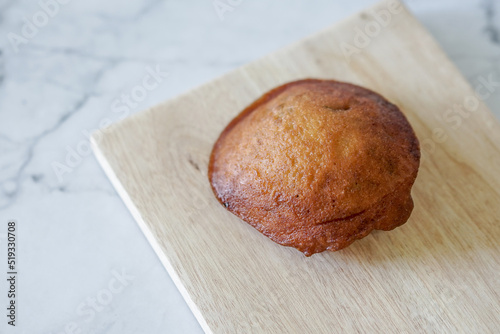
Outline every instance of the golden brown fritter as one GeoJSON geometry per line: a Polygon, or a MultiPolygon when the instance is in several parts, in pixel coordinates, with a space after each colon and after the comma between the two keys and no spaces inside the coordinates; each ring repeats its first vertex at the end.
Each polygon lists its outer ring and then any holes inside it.
{"type": "Polygon", "coordinates": [[[355,85],[335,81],[307,79],[289,83],[270,91],[247,108],[228,125],[214,145],[209,165],[209,178],[216,197],[230,211],[279,244],[296,248],[308,256],[326,250],[337,251],[368,235],[373,229],[390,230],[406,222],[413,208],[413,203],[410,192],[417,174],[420,158],[419,143],[410,125],[398,108],[376,93],[355,85]]]}

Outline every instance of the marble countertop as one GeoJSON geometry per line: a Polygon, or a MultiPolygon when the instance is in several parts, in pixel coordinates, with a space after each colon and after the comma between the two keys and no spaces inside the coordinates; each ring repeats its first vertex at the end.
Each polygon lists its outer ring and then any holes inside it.
{"type": "MultiPolygon", "coordinates": [[[[4,278],[8,219],[17,220],[18,238],[18,316],[15,328],[6,325],[5,315],[1,312],[0,333],[203,333],[200,327],[140,230],[89,150],[88,134],[105,123],[142,110],[174,96],[323,28],[376,2],[367,0],[346,1],[334,0],[305,1],[223,0],[160,1],[74,0],[0,0],[0,306],[5,310],[7,285],[4,278]],[[131,98],[130,94],[151,72],[155,73],[145,96],[131,98]]],[[[484,80],[500,83],[500,1],[406,0],[407,5],[430,31],[473,86],[484,80]]],[[[484,102],[500,118],[500,89],[496,88],[484,102]]]]}

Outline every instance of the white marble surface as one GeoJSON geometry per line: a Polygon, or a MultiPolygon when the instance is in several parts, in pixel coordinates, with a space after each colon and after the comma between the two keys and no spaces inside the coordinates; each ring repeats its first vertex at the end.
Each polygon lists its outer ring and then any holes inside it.
{"type": "MultiPolygon", "coordinates": [[[[19,298],[17,328],[7,327],[4,312],[0,310],[0,333],[202,333],[201,329],[141,232],[91,154],[85,151],[88,147],[87,133],[98,127],[102,119],[117,120],[121,115],[134,113],[176,95],[325,27],[375,2],[367,0],[346,1],[332,0],[231,1],[236,6],[220,20],[211,0],[173,1],[67,0],[46,23],[19,44],[17,52],[10,40],[14,33],[21,36],[25,16],[31,20],[41,9],[38,1],[16,0],[0,0],[0,304],[3,311],[6,302],[5,261],[5,236],[7,219],[16,219],[19,226],[19,298]],[[128,108],[121,100],[143,82],[149,65],[170,73],[141,101],[130,101],[128,108]],[[70,151],[78,149],[85,153],[79,159],[73,157],[71,169],[59,178],[54,170],[54,163],[64,163],[70,151]],[[120,281],[114,278],[122,271],[131,276],[120,281]]],[[[500,1],[450,0],[407,0],[408,6],[438,40],[472,85],[491,75],[500,82],[500,1]]],[[[500,117],[500,89],[496,89],[486,102],[496,115],[500,117]]],[[[43,15],[36,18],[43,23],[43,15]]]]}

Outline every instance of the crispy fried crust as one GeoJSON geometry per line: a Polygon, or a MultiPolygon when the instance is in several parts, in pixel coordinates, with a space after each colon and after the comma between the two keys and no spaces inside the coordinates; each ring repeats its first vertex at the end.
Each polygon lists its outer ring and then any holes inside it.
{"type": "Polygon", "coordinates": [[[406,222],[413,208],[413,203],[410,192],[418,171],[420,156],[419,143],[410,125],[398,108],[376,93],[355,85],[335,81],[308,79],[289,83],[271,90],[248,107],[228,125],[214,145],[209,164],[209,177],[215,196],[227,209],[279,244],[296,248],[308,256],[326,250],[336,251],[369,234],[373,229],[390,230],[406,222]]]}

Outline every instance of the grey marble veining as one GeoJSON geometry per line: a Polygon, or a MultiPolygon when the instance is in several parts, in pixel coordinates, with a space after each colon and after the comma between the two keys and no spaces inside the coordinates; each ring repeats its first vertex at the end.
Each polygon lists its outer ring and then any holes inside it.
{"type": "MultiPolygon", "coordinates": [[[[13,330],[0,323],[0,333],[202,333],[201,329],[139,229],[98,165],[89,149],[88,134],[108,122],[113,122],[174,96],[323,28],[375,2],[367,0],[348,1],[330,0],[253,1],[242,0],[221,15],[214,7],[214,1],[165,1],[69,0],[44,8],[37,1],[17,0],[0,0],[0,262],[5,258],[5,222],[14,218],[19,224],[20,293],[18,326],[13,330]],[[154,87],[139,98],[131,98],[146,81],[154,87]],[[23,35],[23,27],[29,25],[26,20],[40,24],[23,35]],[[150,73],[156,71],[158,78],[154,83],[150,73]],[[50,12],[46,22],[40,11],[50,12]],[[16,40],[13,34],[23,37],[16,40]]],[[[500,0],[406,0],[408,6],[436,38],[472,85],[477,85],[486,77],[500,83],[500,0]]],[[[500,85],[484,102],[500,117],[500,85]]],[[[4,303],[5,281],[0,280],[0,303],[4,303]]],[[[47,0],[40,3],[53,4],[55,0],[47,0]]]]}

